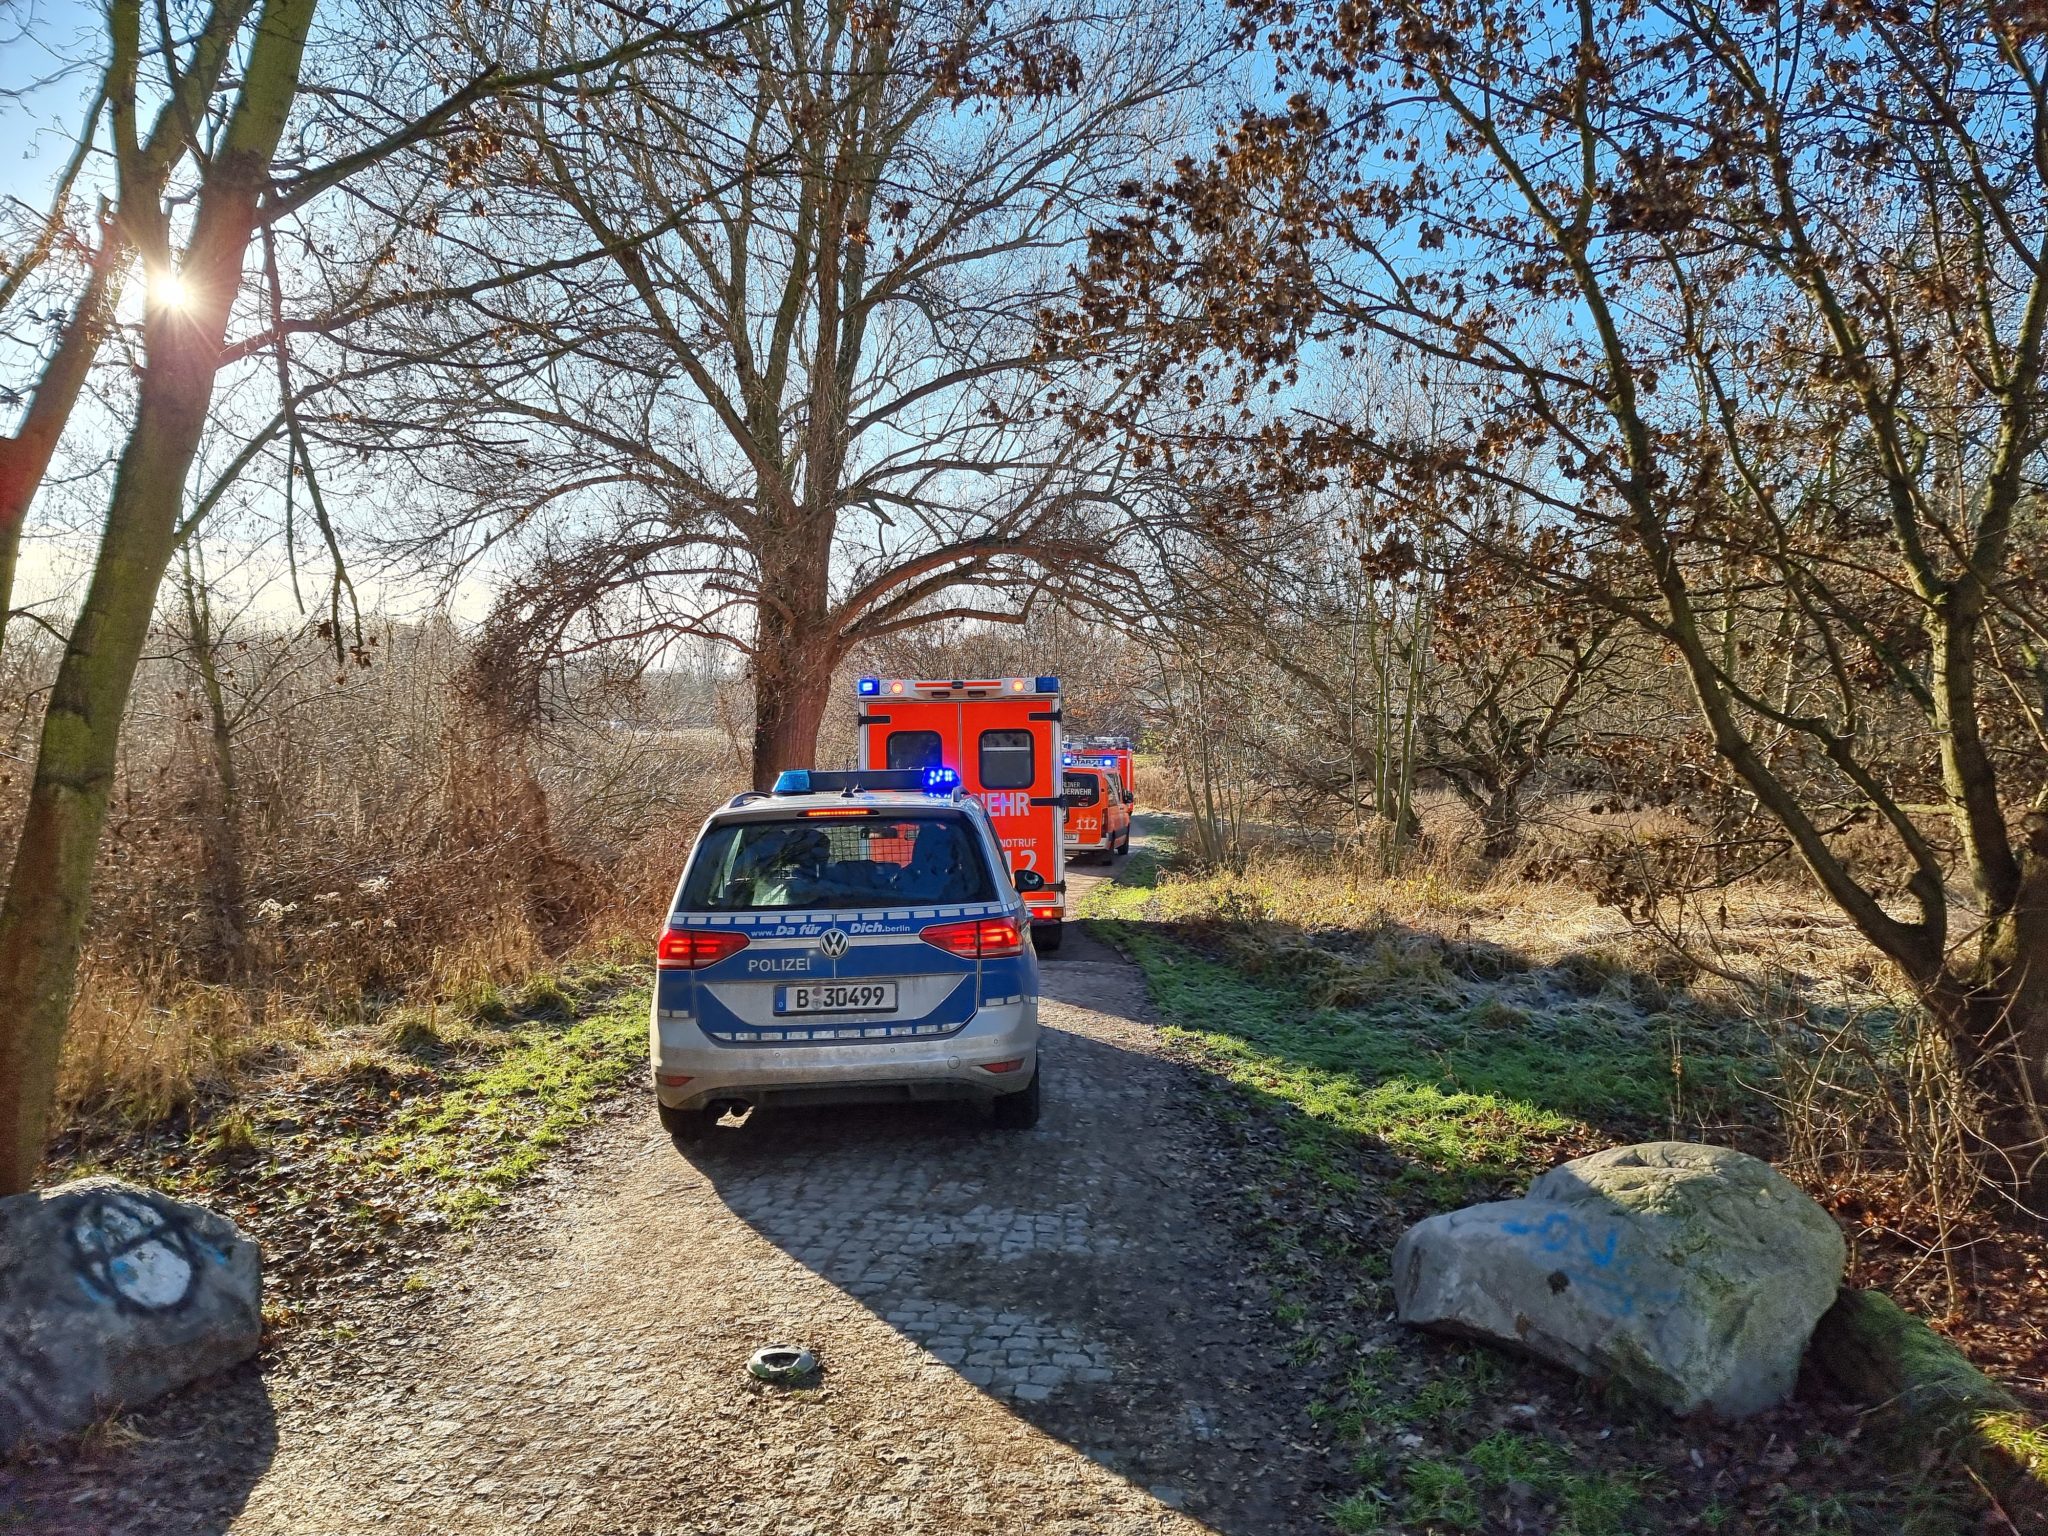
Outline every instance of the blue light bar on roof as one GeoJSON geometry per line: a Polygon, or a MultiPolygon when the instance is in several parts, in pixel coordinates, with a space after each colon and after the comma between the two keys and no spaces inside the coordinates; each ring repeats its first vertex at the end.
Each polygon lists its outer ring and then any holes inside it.
{"type": "Polygon", "coordinates": [[[862,792],[928,793],[935,795],[951,795],[961,784],[958,772],[948,767],[936,766],[928,768],[837,770],[785,770],[777,777],[774,792],[778,796],[833,793],[854,794],[862,792]]]}
{"type": "Polygon", "coordinates": [[[861,677],[857,683],[857,690],[859,695],[863,697],[875,696],[880,693],[881,681],[878,677],[861,677]]]}
{"type": "Polygon", "coordinates": [[[1036,691],[1040,693],[1056,693],[1060,691],[1060,679],[1056,676],[1046,676],[1040,675],[1035,680],[1036,691]]]}

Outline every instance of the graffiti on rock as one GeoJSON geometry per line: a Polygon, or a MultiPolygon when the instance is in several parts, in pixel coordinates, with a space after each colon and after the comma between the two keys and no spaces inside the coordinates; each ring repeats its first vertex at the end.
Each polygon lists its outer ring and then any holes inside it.
{"type": "Polygon", "coordinates": [[[1591,1288],[1609,1299],[1618,1315],[1632,1317],[1640,1306],[1655,1307],[1675,1305],[1680,1298],[1676,1288],[1649,1289],[1641,1272],[1640,1255],[1621,1244],[1621,1226],[1613,1223],[1587,1224],[1571,1211],[1559,1209],[1546,1214],[1540,1222],[1509,1220],[1502,1223],[1502,1230],[1511,1235],[1535,1238],[1540,1252],[1559,1258],[1558,1268],[1551,1281],[1552,1293],[1561,1293],[1573,1282],[1591,1288]]]}
{"type": "Polygon", "coordinates": [[[226,1255],[193,1234],[179,1212],[123,1190],[100,1190],[81,1197],[66,1226],[73,1260],[81,1284],[91,1297],[125,1311],[162,1312],[184,1306],[196,1289],[203,1260],[226,1263],[226,1255]]]}

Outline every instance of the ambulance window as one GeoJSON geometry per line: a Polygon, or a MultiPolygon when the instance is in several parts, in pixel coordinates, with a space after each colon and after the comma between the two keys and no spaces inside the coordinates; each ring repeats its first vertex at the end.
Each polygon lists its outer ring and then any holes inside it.
{"type": "Polygon", "coordinates": [[[942,766],[942,749],[940,732],[921,729],[917,731],[894,731],[888,735],[885,747],[885,767],[889,769],[920,769],[942,766]]]}
{"type": "Polygon", "coordinates": [[[979,776],[981,789],[1028,789],[1035,782],[1036,772],[1033,736],[1028,730],[985,730],[979,736],[979,776]]]}

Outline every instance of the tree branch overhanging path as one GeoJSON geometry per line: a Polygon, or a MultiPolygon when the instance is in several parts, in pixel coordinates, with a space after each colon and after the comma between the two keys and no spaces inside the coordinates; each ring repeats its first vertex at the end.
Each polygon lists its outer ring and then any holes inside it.
{"type": "Polygon", "coordinates": [[[1274,51],[1285,108],[1250,116],[1100,229],[1074,327],[1149,321],[1183,342],[1144,386],[1157,399],[1207,391],[1235,402],[1344,348],[1425,373],[1460,425],[1448,436],[1369,417],[1324,420],[1225,408],[1212,426],[1285,474],[1337,476],[1485,548],[1567,602],[1623,620],[1683,667],[1708,752],[1700,768],[1741,788],[1856,928],[1918,991],[1984,1100],[1984,1157],[2036,1209],[2048,1207],[2048,765],[2042,761],[2041,605],[2048,255],[2048,35],[2018,14],[1795,4],[1766,11],[1694,0],[1623,9],[1390,2],[1330,12],[1247,6],[1274,51]],[[1839,842],[1859,825],[1884,839],[1906,876],[1896,888],[1870,878],[1839,842]],[[1506,494],[1528,512],[1507,529],[1478,515],[1506,494]]]}

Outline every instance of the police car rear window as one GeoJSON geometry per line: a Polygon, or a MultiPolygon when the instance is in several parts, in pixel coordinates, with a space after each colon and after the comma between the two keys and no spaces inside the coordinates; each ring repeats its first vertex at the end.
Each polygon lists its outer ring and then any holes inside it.
{"type": "Polygon", "coordinates": [[[994,880],[970,822],[956,815],[867,815],[736,821],[715,825],[702,837],[691,863],[675,910],[682,912],[770,910],[828,910],[996,900],[994,880]]]}

